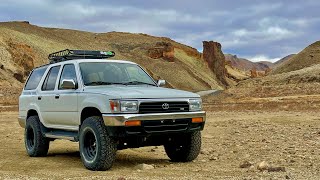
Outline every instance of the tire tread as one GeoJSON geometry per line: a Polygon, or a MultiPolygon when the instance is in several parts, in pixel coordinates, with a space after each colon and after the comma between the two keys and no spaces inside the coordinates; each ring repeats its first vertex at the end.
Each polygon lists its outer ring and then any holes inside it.
{"type": "Polygon", "coordinates": [[[175,162],[189,162],[195,159],[196,159],[200,152],[201,148],[201,133],[200,131],[196,131],[183,136],[181,136],[174,138],[176,140],[172,142],[164,145],[166,153],[171,160],[175,162]],[[182,150],[176,151],[178,143],[179,145],[180,140],[184,142],[182,150]]]}
{"type": "MultiPolygon", "coordinates": [[[[41,123],[38,116],[30,116],[27,120],[26,129],[28,125],[29,126],[32,126],[35,133],[35,144],[33,150],[29,151],[26,146],[27,153],[32,157],[42,157],[47,156],[50,141],[44,136],[41,130],[41,123]]],[[[27,141],[26,133],[25,131],[25,141],[27,141]]]]}
{"type": "MultiPolygon", "coordinates": [[[[96,128],[100,137],[101,147],[101,154],[97,154],[97,161],[91,164],[86,163],[84,159],[81,154],[81,158],[86,168],[96,171],[103,171],[107,170],[111,168],[115,160],[115,159],[117,148],[115,140],[109,137],[106,130],[105,126],[100,116],[93,116],[86,119],[85,119],[81,127],[80,134],[82,130],[82,129],[87,126],[94,127],[96,128]]],[[[80,146],[80,150],[81,152],[81,148],[80,146]]]]}

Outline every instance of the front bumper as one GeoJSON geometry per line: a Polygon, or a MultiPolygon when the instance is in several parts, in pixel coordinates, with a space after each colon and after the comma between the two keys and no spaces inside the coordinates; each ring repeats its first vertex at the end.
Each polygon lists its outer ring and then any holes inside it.
{"type": "Polygon", "coordinates": [[[189,112],[169,113],[162,113],[142,114],[103,114],[103,118],[105,126],[125,126],[125,122],[127,121],[134,120],[138,120],[142,121],[147,120],[158,120],[177,119],[182,119],[191,118],[202,117],[204,123],[206,120],[206,112],[204,111],[200,111],[196,112],[189,112]]]}
{"type": "Polygon", "coordinates": [[[126,137],[134,135],[142,136],[157,135],[168,135],[174,133],[186,133],[190,132],[203,130],[206,118],[206,114],[204,110],[200,112],[194,112],[172,113],[164,113],[142,114],[103,114],[104,123],[110,136],[117,137],[126,137]],[[125,126],[125,121],[140,120],[141,122],[141,126],[125,126]],[[199,118],[200,116],[203,120],[203,122],[197,123],[192,123],[192,118],[199,118]]]}

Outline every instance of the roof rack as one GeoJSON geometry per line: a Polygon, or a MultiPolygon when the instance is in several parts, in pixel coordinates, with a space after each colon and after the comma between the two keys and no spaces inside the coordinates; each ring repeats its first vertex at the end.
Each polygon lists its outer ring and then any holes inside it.
{"type": "Polygon", "coordinates": [[[48,59],[49,59],[51,64],[54,63],[70,60],[75,59],[103,59],[116,56],[115,55],[115,52],[111,51],[101,51],[83,50],[72,50],[67,49],[63,50],[49,54],[48,59]]]}

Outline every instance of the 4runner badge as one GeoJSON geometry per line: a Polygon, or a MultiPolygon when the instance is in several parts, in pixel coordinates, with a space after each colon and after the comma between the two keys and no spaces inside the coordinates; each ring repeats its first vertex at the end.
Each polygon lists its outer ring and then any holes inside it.
{"type": "Polygon", "coordinates": [[[169,104],[168,103],[164,103],[163,105],[162,103],[162,109],[169,109],[169,104]]]}

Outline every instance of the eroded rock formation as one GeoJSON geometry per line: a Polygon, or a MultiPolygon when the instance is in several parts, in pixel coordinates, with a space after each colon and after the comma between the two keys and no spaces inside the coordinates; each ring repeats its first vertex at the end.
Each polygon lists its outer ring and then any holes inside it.
{"type": "Polygon", "coordinates": [[[149,48],[148,52],[148,56],[154,59],[162,58],[168,61],[173,62],[174,60],[174,48],[172,44],[167,42],[157,42],[155,46],[156,47],[149,48]]]}
{"type": "Polygon", "coordinates": [[[22,68],[23,69],[23,73],[26,77],[28,75],[30,71],[34,68],[34,64],[35,54],[34,50],[28,45],[14,42],[10,39],[8,43],[9,48],[8,49],[8,50],[12,57],[13,62],[22,68]]]}
{"type": "Polygon", "coordinates": [[[227,72],[226,68],[225,67],[225,58],[223,53],[222,52],[221,48],[221,44],[217,42],[211,41],[203,41],[203,58],[208,64],[210,69],[213,71],[217,78],[223,85],[228,86],[228,84],[226,80],[227,72]]]}
{"type": "Polygon", "coordinates": [[[253,78],[254,78],[258,77],[257,70],[254,68],[250,70],[250,77],[253,78]]]}

